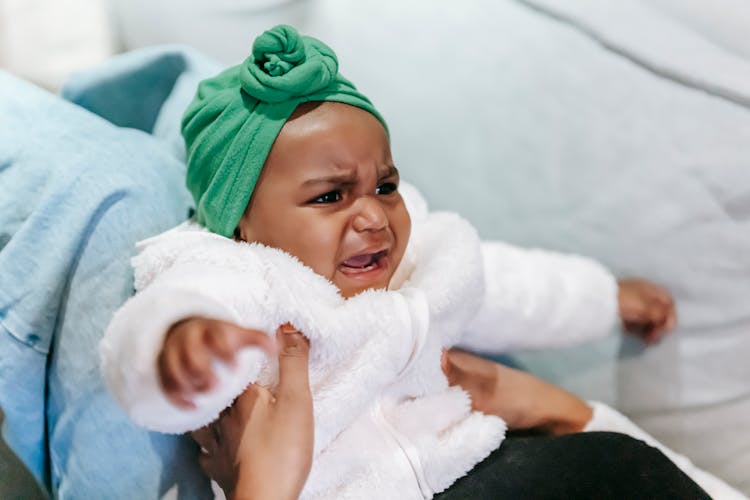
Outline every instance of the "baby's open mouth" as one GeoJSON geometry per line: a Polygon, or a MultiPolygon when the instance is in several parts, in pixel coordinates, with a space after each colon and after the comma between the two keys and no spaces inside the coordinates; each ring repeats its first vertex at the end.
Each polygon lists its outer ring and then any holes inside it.
{"type": "Polygon", "coordinates": [[[387,250],[383,250],[378,252],[373,253],[356,255],[346,260],[340,264],[342,271],[348,274],[357,274],[367,272],[382,267],[382,261],[387,255],[387,250]]]}

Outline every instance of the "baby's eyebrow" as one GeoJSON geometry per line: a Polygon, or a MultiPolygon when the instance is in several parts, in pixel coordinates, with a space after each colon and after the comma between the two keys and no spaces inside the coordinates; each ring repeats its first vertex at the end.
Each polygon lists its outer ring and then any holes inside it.
{"type": "Polygon", "coordinates": [[[387,168],[389,170],[379,177],[382,179],[394,176],[399,176],[399,170],[393,165],[388,165],[387,168]]]}
{"type": "Polygon", "coordinates": [[[356,184],[356,174],[352,173],[342,173],[322,177],[309,179],[302,184],[306,186],[312,185],[323,184],[356,184]]]}
{"type": "MultiPolygon", "coordinates": [[[[351,185],[356,184],[357,180],[356,172],[343,172],[341,173],[308,179],[302,185],[307,186],[322,184],[351,185]]],[[[398,169],[392,165],[388,165],[386,171],[378,177],[381,179],[399,175],[398,169]]]]}

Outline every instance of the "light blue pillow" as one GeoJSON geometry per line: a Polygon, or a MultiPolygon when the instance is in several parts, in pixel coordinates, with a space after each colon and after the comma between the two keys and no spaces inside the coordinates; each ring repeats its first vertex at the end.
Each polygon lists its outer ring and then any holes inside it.
{"type": "MultiPolygon", "coordinates": [[[[114,310],[132,293],[132,276],[129,260],[135,242],[173,226],[186,218],[192,201],[184,187],[184,166],[160,141],[141,131],[117,126],[81,108],[0,71],[0,188],[0,403],[6,414],[2,435],[41,482],[60,498],[157,498],[176,485],[180,499],[211,497],[209,484],[197,468],[195,445],[187,438],[149,433],[132,425],[106,392],[99,375],[97,343],[114,310]]],[[[179,70],[141,87],[143,91],[161,92],[162,100],[170,91],[179,70]]],[[[156,99],[140,110],[133,110],[131,125],[148,125],[148,115],[137,116],[141,110],[157,110],[156,99]]]]}

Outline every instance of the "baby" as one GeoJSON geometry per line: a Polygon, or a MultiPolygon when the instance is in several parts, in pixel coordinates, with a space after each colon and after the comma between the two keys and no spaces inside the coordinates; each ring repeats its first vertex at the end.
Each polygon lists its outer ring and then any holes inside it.
{"type": "MultiPolygon", "coordinates": [[[[461,387],[450,387],[440,365],[444,350],[457,345],[484,351],[504,352],[514,348],[562,345],[607,334],[618,310],[625,325],[651,342],[674,324],[674,307],[667,291],[641,280],[617,282],[601,265],[581,257],[518,249],[498,242],[480,242],[472,226],[454,214],[429,213],[417,190],[402,185],[391,155],[386,123],[369,101],[339,74],[334,52],[318,40],[300,36],[291,27],[279,26],[259,36],[250,59],[202,83],[182,122],[188,153],[188,185],[196,201],[197,219],[142,243],[134,261],[137,294],[115,314],[101,345],[103,373],[110,389],[136,422],[162,432],[184,432],[210,423],[251,382],[272,386],[278,379],[273,359],[248,346],[272,347],[269,335],[282,325],[297,328],[310,339],[310,380],[314,403],[315,431],[314,463],[302,496],[308,498],[424,498],[445,490],[501,444],[507,427],[501,418],[472,410],[472,402],[461,387]]],[[[592,403],[593,413],[584,430],[616,430],[657,444],[624,417],[601,403],[592,403]]],[[[721,482],[665,449],[672,459],[708,492],[726,492],[721,482]]]]}

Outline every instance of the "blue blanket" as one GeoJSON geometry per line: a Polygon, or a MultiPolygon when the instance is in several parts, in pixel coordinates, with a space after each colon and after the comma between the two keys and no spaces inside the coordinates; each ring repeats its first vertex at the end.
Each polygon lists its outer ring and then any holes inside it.
{"type": "MultiPolygon", "coordinates": [[[[129,262],[136,241],[162,231],[186,219],[192,201],[184,186],[184,165],[174,154],[178,146],[151,136],[158,112],[180,76],[198,70],[187,63],[188,55],[176,50],[152,51],[117,59],[108,67],[71,80],[65,94],[82,106],[76,106],[0,71],[0,114],[3,118],[0,137],[0,275],[0,403],[6,414],[2,435],[40,481],[61,498],[155,498],[177,484],[180,498],[211,496],[207,483],[197,469],[194,444],[188,439],[149,433],[133,426],[106,393],[98,371],[97,343],[113,311],[132,293],[132,274],[129,262]],[[112,123],[82,108],[89,106],[112,123]]],[[[201,74],[214,69],[205,66],[201,74]]]]}

